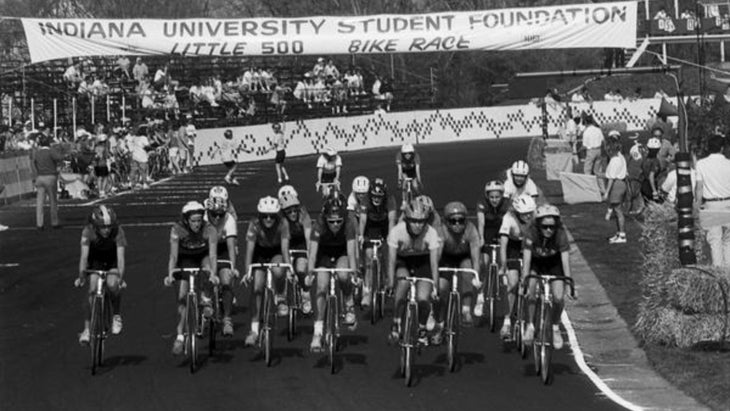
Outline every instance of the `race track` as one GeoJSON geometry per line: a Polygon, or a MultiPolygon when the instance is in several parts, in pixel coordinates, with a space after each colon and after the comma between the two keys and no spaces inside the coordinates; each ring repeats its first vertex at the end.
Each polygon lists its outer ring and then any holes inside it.
{"type": "MultiPolygon", "coordinates": [[[[248,288],[237,288],[238,308],[234,317],[235,337],[224,340],[216,354],[208,359],[205,341],[202,369],[191,376],[184,358],[170,355],[176,318],[174,292],[162,286],[168,255],[169,223],[176,219],[184,201],[204,198],[209,187],[222,181],[224,166],[205,167],[195,173],[156,184],[151,189],[104,200],[114,207],[128,235],[126,288],[123,299],[124,332],[108,340],[106,364],[98,375],[90,376],[88,348],[79,347],[76,338],[82,327],[81,301],[84,293],[71,285],[77,273],[81,224],[92,206],[69,205],[61,208],[62,229],[39,232],[34,229],[34,208],[27,203],[0,208],[0,221],[13,228],[0,234],[0,264],[18,264],[0,267],[0,408],[7,410],[216,410],[221,409],[291,410],[408,410],[412,409],[505,410],[613,410],[621,408],[603,396],[579,370],[568,346],[554,356],[554,384],[545,387],[535,375],[531,360],[522,360],[514,350],[506,350],[497,336],[483,327],[463,328],[457,372],[448,373],[444,346],[427,348],[416,359],[415,386],[406,389],[398,375],[399,352],[385,342],[390,320],[372,326],[363,317],[356,331],[343,333],[344,347],[338,356],[337,373],[331,376],[324,356],[309,353],[311,318],[300,323],[300,335],[292,342],[286,342],[284,320],[274,341],[275,355],[273,366],[268,369],[257,351],[242,345],[249,325],[248,288]]],[[[484,184],[526,153],[529,139],[510,139],[419,147],[425,184],[439,209],[448,201],[460,199],[473,211],[484,184]]],[[[252,216],[259,196],[275,193],[273,159],[269,162],[240,165],[241,186],[229,189],[239,214],[239,231],[245,230],[245,220],[252,216]]],[[[343,181],[348,185],[356,175],[383,176],[394,187],[396,148],[344,154],[343,181]]],[[[288,159],[286,165],[304,203],[311,211],[319,208],[314,191],[316,157],[288,159]]]]}

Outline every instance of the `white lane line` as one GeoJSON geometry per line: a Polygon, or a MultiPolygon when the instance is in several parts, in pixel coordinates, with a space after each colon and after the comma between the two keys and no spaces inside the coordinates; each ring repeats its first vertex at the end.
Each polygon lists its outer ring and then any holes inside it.
{"type": "Polygon", "coordinates": [[[20,265],[17,263],[0,263],[0,268],[3,268],[16,267],[20,265]]]}
{"type": "MultiPolygon", "coordinates": [[[[168,221],[166,222],[157,222],[135,223],[125,223],[119,224],[125,228],[134,227],[168,227],[175,223],[172,221],[168,221]]],[[[7,231],[35,231],[38,229],[34,227],[10,227],[7,231]]],[[[80,229],[84,227],[84,225],[64,225],[62,230],[75,229],[80,229]]],[[[235,223],[239,226],[245,226],[250,222],[247,220],[240,220],[235,223]]],[[[10,263],[12,264],[19,265],[16,263],[10,263]]],[[[0,267],[4,266],[0,263],[0,267]]]]}
{"type": "Polygon", "coordinates": [[[564,310],[561,317],[561,321],[567,333],[574,358],[582,372],[588,376],[588,377],[598,389],[610,399],[625,408],[634,411],[641,411],[645,408],[630,402],[619,395],[614,391],[589,367],[585,361],[584,355],[579,345],[576,335],[566,311],[564,310]]]}

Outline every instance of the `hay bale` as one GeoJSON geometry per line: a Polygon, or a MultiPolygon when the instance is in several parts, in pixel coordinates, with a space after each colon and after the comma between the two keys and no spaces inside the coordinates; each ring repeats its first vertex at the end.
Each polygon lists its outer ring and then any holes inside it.
{"type": "Polygon", "coordinates": [[[666,292],[667,278],[672,269],[677,268],[679,264],[677,241],[676,213],[671,206],[649,203],[645,212],[642,228],[641,241],[644,260],[642,267],[643,276],[641,281],[642,293],[645,297],[663,299],[666,292]]]}
{"type": "Polygon", "coordinates": [[[688,348],[700,343],[711,342],[721,342],[724,336],[726,342],[730,340],[727,335],[723,335],[725,328],[725,319],[724,315],[716,314],[679,314],[678,319],[679,323],[676,328],[678,332],[675,337],[676,345],[680,348],[688,348]]]}
{"type": "Polygon", "coordinates": [[[666,308],[655,308],[647,309],[644,306],[637,318],[637,322],[634,328],[638,336],[646,343],[660,345],[672,346],[676,345],[676,337],[678,333],[679,320],[677,316],[681,315],[678,311],[666,308]]]}
{"type": "Polygon", "coordinates": [[[685,314],[723,314],[726,309],[721,288],[723,286],[726,293],[730,292],[730,282],[725,271],[714,267],[702,267],[716,276],[714,278],[697,270],[689,268],[680,268],[672,271],[668,280],[668,300],[669,305],[685,314]]]}

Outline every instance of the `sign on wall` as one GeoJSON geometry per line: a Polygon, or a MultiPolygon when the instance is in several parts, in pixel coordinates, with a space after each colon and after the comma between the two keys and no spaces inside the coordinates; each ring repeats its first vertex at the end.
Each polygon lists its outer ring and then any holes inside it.
{"type": "Polygon", "coordinates": [[[322,16],[298,18],[190,19],[165,20],[143,19],[22,19],[32,62],[79,56],[119,55],[241,56],[432,52],[470,50],[513,50],[563,48],[632,48],[636,46],[637,17],[637,2],[603,3],[439,13],[400,15],[346,16],[322,16]]]}

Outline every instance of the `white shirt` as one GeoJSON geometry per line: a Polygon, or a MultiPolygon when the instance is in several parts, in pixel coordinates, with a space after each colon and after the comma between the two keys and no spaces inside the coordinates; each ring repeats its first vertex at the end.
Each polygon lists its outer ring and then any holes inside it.
{"type": "MultiPolygon", "coordinates": [[[[673,203],[676,201],[677,179],[677,175],[676,170],[672,170],[672,171],[668,173],[666,178],[661,188],[667,195],[666,200],[671,203],[673,203]]],[[[696,172],[694,169],[690,169],[690,174],[692,190],[693,194],[696,186],[696,172]]]]}
{"type": "Polygon", "coordinates": [[[583,146],[587,149],[593,149],[600,148],[604,140],[604,135],[598,126],[592,125],[587,126],[583,132],[583,146]]]}
{"type": "Polygon", "coordinates": [[[627,174],[627,167],[624,155],[620,154],[611,157],[609,162],[605,171],[605,177],[608,179],[613,179],[622,180],[626,178],[627,174]]]}
{"type": "MultiPolygon", "coordinates": [[[[227,212],[224,219],[219,219],[218,225],[213,226],[216,228],[218,235],[218,243],[226,243],[228,237],[237,237],[237,226],[235,218],[231,214],[227,212]]],[[[204,213],[204,220],[209,223],[208,213],[204,213]]]]}
{"type": "Polygon", "coordinates": [[[317,168],[323,168],[323,173],[328,174],[334,174],[337,167],[342,167],[342,159],[338,154],[332,161],[328,161],[324,155],[320,155],[317,162],[317,168]]]}
{"type": "Polygon", "coordinates": [[[134,136],[129,139],[130,146],[129,148],[132,154],[132,159],[137,162],[144,163],[148,162],[149,157],[147,151],[144,149],[149,146],[149,141],[146,136],[134,136]]]}
{"type": "Polygon", "coordinates": [[[504,215],[498,234],[506,236],[511,240],[516,241],[523,241],[524,235],[527,225],[519,221],[519,219],[513,214],[513,210],[504,215]]]}
{"type": "Polygon", "coordinates": [[[730,197],[730,160],[720,153],[714,153],[705,158],[698,160],[696,165],[697,181],[703,183],[703,197],[706,199],[713,199],[726,198],[730,197]]]}
{"type": "Polygon", "coordinates": [[[511,171],[507,171],[507,179],[504,184],[504,198],[513,198],[525,193],[533,197],[540,196],[536,185],[531,178],[527,177],[526,181],[521,187],[517,187],[514,183],[511,171]]]}

